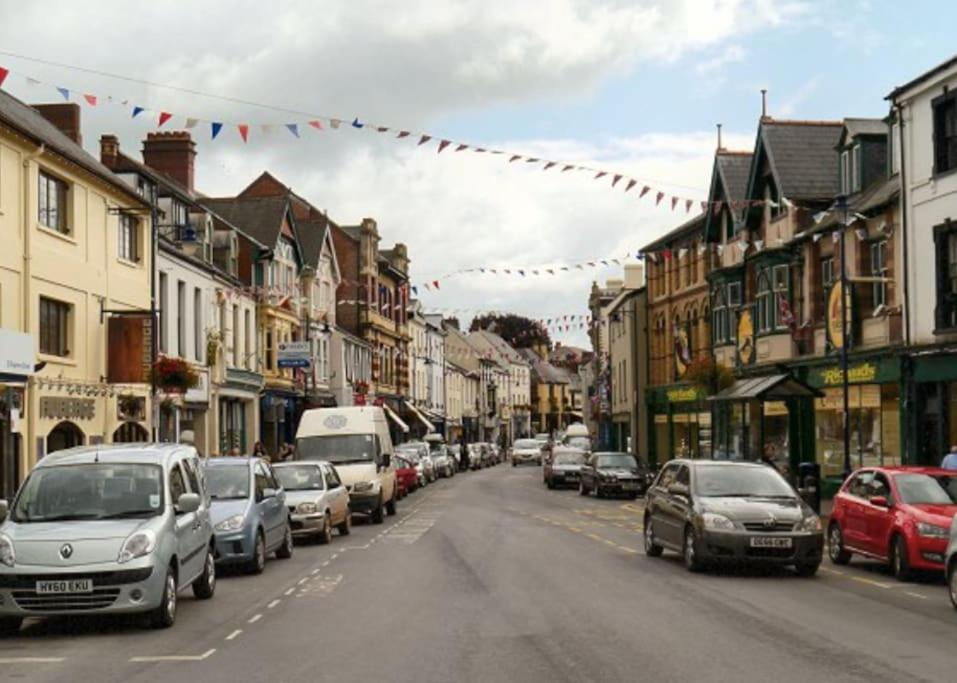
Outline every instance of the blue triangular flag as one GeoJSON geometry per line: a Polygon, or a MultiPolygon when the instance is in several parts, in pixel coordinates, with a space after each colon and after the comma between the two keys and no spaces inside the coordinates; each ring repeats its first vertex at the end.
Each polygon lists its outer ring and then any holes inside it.
{"type": "Polygon", "coordinates": [[[414,285],[411,288],[413,292],[414,296],[418,294],[418,287],[414,285]]]}
{"type": "Polygon", "coordinates": [[[364,127],[365,124],[361,123],[358,118],[357,116],[353,121],[351,125],[356,128],[360,128],[364,127]]]}
{"type": "Polygon", "coordinates": [[[291,134],[298,138],[299,137],[298,126],[297,124],[286,124],[287,129],[289,130],[291,134]]]}
{"type": "Polygon", "coordinates": [[[68,101],[70,98],[70,93],[68,89],[66,88],[61,87],[57,87],[58,92],[62,95],[64,99],[68,101]]]}
{"type": "Polygon", "coordinates": [[[139,106],[134,106],[132,112],[132,117],[134,118],[138,115],[144,111],[144,108],[139,106]]]}
{"type": "Polygon", "coordinates": [[[222,122],[211,122],[211,139],[215,139],[220,132],[223,126],[222,122]]]}
{"type": "Polygon", "coordinates": [[[644,255],[640,252],[638,252],[635,257],[635,259],[640,261],[644,259],[644,255]]]}

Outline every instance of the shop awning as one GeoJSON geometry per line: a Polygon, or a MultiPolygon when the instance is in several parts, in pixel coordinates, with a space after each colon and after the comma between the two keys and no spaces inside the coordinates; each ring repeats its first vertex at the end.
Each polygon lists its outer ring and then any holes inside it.
{"type": "Polygon", "coordinates": [[[422,422],[429,432],[435,432],[436,430],[434,426],[412,403],[408,401],[404,401],[405,404],[414,415],[422,422]]]}
{"type": "Polygon", "coordinates": [[[382,407],[389,418],[405,433],[409,433],[409,428],[407,424],[387,405],[383,402],[382,407]]]}
{"type": "Polygon", "coordinates": [[[788,374],[782,374],[738,380],[730,387],[709,398],[712,401],[746,401],[750,400],[769,401],[776,401],[799,397],[821,397],[823,393],[788,374]]]}

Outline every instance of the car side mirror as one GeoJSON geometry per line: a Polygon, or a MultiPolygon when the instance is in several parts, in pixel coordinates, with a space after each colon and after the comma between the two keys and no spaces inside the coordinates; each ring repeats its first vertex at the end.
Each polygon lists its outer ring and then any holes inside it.
{"type": "Polygon", "coordinates": [[[278,495],[278,490],[273,488],[267,488],[263,490],[263,499],[273,498],[278,495]]]}
{"type": "Polygon", "coordinates": [[[391,454],[385,453],[382,456],[382,463],[384,468],[389,468],[392,463],[391,454]]]}
{"type": "Polygon", "coordinates": [[[7,500],[0,500],[0,523],[6,520],[9,513],[9,505],[7,500]]]}
{"type": "Polygon", "coordinates": [[[184,493],[179,498],[175,506],[175,511],[179,514],[187,514],[196,512],[200,506],[201,500],[199,495],[195,493],[184,493]]]}
{"type": "Polygon", "coordinates": [[[675,482],[669,485],[667,489],[668,493],[677,496],[682,496],[687,497],[689,494],[689,489],[687,485],[680,483],[675,482]]]}
{"type": "Polygon", "coordinates": [[[869,504],[879,507],[889,508],[890,504],[886,496],[873,496],[869,498],[869,504]]]}

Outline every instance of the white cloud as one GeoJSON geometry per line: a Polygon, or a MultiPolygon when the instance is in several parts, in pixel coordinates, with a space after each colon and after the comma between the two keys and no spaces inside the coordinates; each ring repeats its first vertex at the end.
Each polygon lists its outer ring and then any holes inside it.
{"type": "Polygon", "coordinates": [[[702,61],[695,65],[695,71],[698,75],[705,76],[712,75],[730,64],[742,62],[745,58],[746,52],[740,45],[730,45],[709,58],[702,61]]]}

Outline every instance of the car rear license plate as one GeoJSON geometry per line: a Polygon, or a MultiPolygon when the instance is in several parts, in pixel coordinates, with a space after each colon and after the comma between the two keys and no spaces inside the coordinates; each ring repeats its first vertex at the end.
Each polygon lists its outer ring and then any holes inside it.
{"type": "Polygon", "coordinates": [[[792,548],[792,539],[789,537],[765,537],[760,536],[750,538],[750,546],[757,548],[792,548]]]}
{"type": "Polygon", "coordinates": [[[37,594],[61,594],[84,593],[92,593],[93,589],[93,583],[91,579],[75,579],[73,580],[45,580],[36,582],[36,590],[37,594]]]}
{"type": "Polygon", "coordinates": [[[622,489],[628,491],[638,490],[638,485],[635,483],[625,483],[622,485],[622,489]]]}

